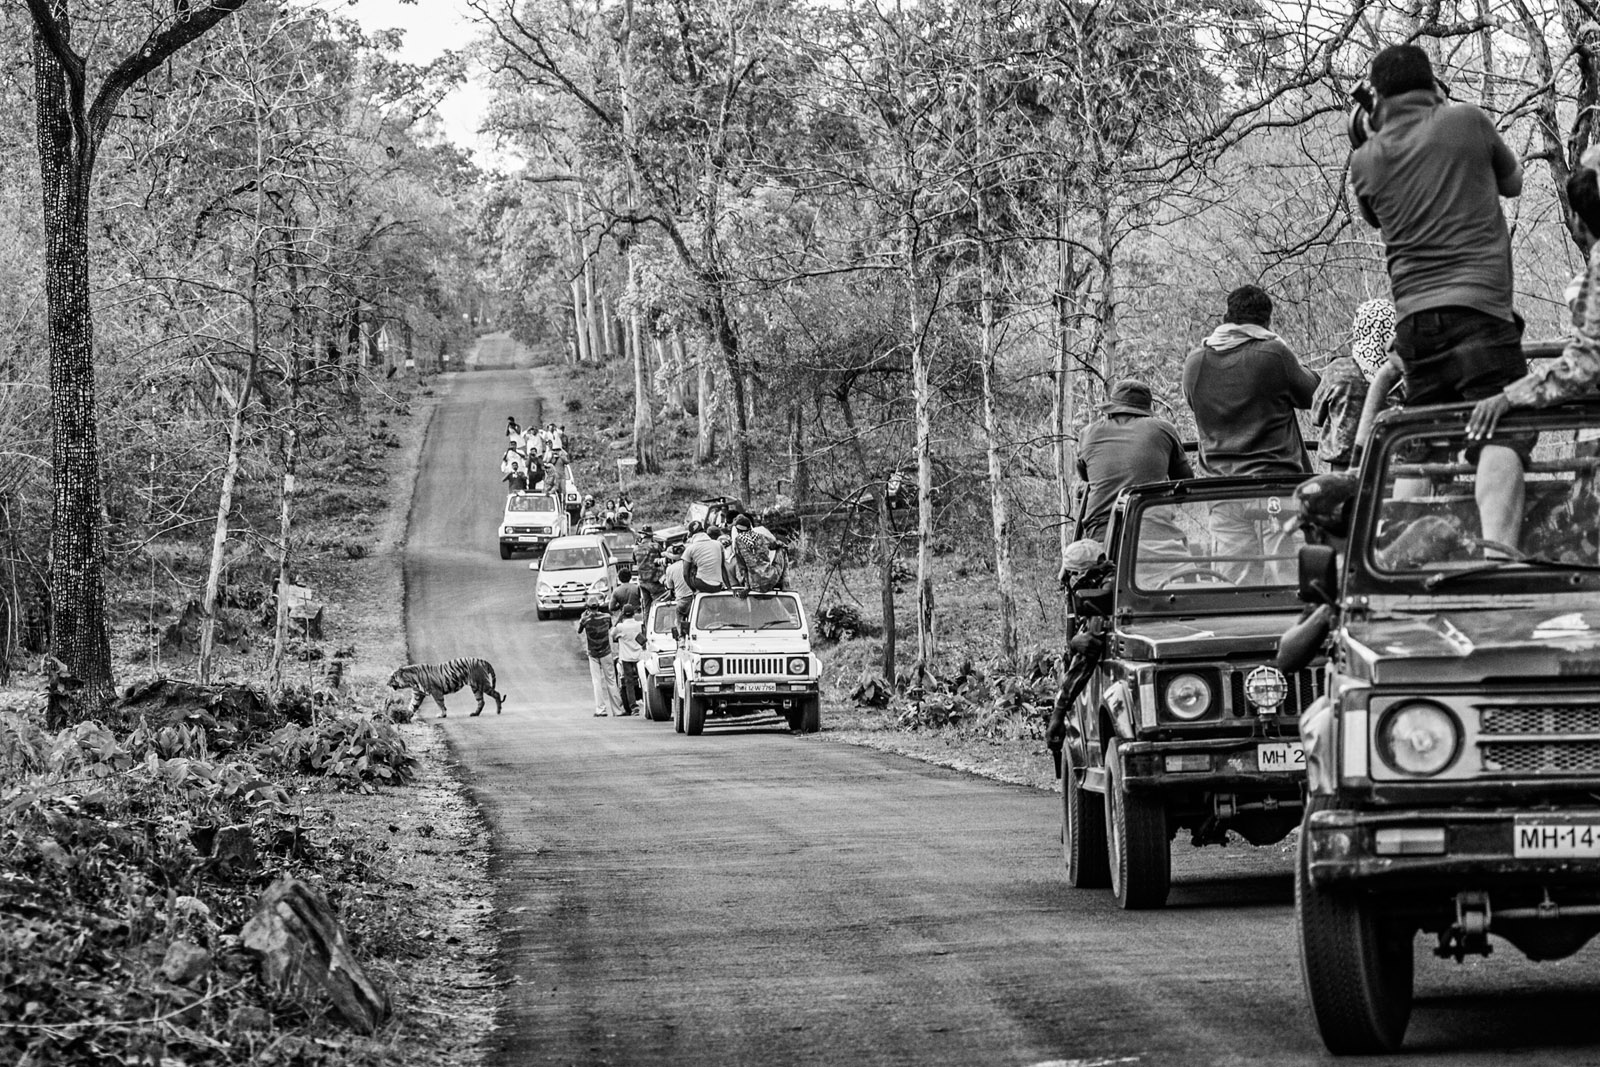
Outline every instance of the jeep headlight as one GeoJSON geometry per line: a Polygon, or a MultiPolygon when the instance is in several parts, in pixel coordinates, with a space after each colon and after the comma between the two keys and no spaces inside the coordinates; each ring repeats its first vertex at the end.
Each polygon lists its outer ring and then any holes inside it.
{"type": "Polygon", "coordinates": [[[700,659],[699,668],[702,676],[713,677],[721,675],[723,665],[720,658],[712,657],[700,659]]]}
{"type": "Polygon", "coordinates": [[[1196,674],[1180,674],[1169,680],[1165,686],[1164,697],[1167,710],[1178,719],[1190,721],[1200,718],[1210,710],[1212,699],[1211,687],[1204,678],[1196,674]]]}
{"type": "Polygon", "coordinates": [[[1417,777],[1431,777],[1447,769],[1455,760],[1460,749],[1461,728],[1454,715],[1441,705],[1423,700],[1399,704],[1382,717],[1377,728],[1376,747],[1385,764],[1399,773],[1417,777]]]}
{"type": "Polygon", "coordinates": [[[1250,671],[1244,680],[1244,692],[1248,701],[1261,713],[1269,713],[1284,703],[1288,692],[1287,682],[1283,673],[1273,665],[1261,665],[1250,671]]]}
{"type": "Polygon", "coordinates": [[[809,673],[809,660],[805,657],[797,657],[790,657],[787,662],[787,670],[790,675],[804,675],[809,673]]]}

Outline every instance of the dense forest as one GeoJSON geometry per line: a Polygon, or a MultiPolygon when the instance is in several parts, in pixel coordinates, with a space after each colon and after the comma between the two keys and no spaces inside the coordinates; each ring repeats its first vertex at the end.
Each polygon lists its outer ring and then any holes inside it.
{"type": "Polygon", "coordinates": [[[1483,104],[1530,168],[1526,192],[1509,204],[1522,310],[1535,337],[1561,329],[1561,289],[1582,258],[1561,198],[1567,171],[1590,141],[1600,78],[1600,25],[1585,0],[1254,3],[1249,0],[983,0],[965,4],[774,0],[465,0],[482,24],[475,48],[420,69],[393,61],[393,45],[315,7],[237,0],[188,5],[32,0],[0,9],[6,156],[0,259],[8,337],[0,367],[0,639],[8,650],[50,648],[92,694],[111,682],[102,603],[135,600],[157,572],[189,589],[209,625],[231,573],[251,564],[282,577],[311,542],[296,505],[319,490],[294,478],[321,431],[390,378],[446,369],[491,306],[526,340],[571,361],[631,367],[634,452],[643,473],[657,469],[664,425],[692,425],[695,456],[743,500],[800,507],[871,500],[865,515],[892,639],[895,575],[914,571],[918,665],[935,655],[940,627],[932,554],[954,535],[981,543],[1001,593],[1001,649],[1013,655],[1019,562],[1049,571],[1067,535],[1074,439],[1115,377],[1142,376],[1180,427],[1188,420],[1175,386],[1182,355],[1217,323],[1227,290],[1254,281],[1274,294],[1277,329],[1313,369],[1342,348],[1355,305],[1388,289],[1377,236],[1355,216],[1345,185],[1347,96],[1380,46],[1413,39],[1429,50],[1451,95],[1483,104]],[[492,87],[485,127],[522,166],[485,171],[441,136],[435,106],[469,74],[492,87]],[[86,276],[61,271],[62,234],[77,204],[86,276]],[[889,482],[913,486],[914,519],[890,513],[889,482]]]}

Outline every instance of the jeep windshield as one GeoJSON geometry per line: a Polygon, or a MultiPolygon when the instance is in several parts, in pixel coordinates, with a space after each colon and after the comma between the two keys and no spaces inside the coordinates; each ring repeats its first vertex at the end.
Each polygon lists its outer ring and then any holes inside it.
{"type": "Polygon", "coordinates": [[[1523,516],[1517,543],[1508,545],[1484,540],[1474,491],[1475,468],[1463,436],[1464,420],[1450,408],[1418,413],[1414,424],[1380,435],[1382,473],[1372,500],[1357,509],[1356,554],[1372,578],[1399,591],[1451,595],[1480,593],[1546,595],[1600,588],[1600,408],[1574,407],[1515,414],[1502,420],[1493,440],[1526,453],[1523,516]]]}
{"type": "Polygon", "coordinates": [[[553,497],[546,495],[514,494],[507,498],[506,513],[554,513],[557,509],[557,504],[553,497]]]}
{"type": "Polygon", "coordinates": [[[670,601],[653,605],[651,609],[650,624],[650,632],[660,634],[666,634],[671,632],[676,622],[676,604],[670,601]]]}
{"type": "Polygon", "coordinates": [[[773,596],[751,595],[742,597],[735,595],[706,596],[699,599],[694,624],[699,630],[793,630],[801,628],[801,615],[798,600],[791,593],[773,596]]]}
{"type": "Polygon", "coordinates": [[[1303,541],[1297,525],[1291,484],[1231,492],[1225,496],[1206,495],[1202,482],[1190,482],[1197,490],[1180,498],[1154,497],[1132,509],[1122,543],[1132,549],[1132,560],[1116,560],[1119,571],[1131,564],[1132,586],[1143,594],[1161,594],[1168,602],[1181,601],[1186,595],[1292,589],[1297,581],[1297,552],[1303,541]]]}

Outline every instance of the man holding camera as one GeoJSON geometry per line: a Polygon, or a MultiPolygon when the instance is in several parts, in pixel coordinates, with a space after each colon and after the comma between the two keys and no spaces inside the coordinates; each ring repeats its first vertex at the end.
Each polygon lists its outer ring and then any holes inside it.
{"type": "MultiPolygon", "coordinates": [[[[1407,404],[1451,403],[1492,397],[1527,373],[1520,343],[1523,323],[1512,307],[1513,281],[1509,234],[1498,198],[1521,194],[1523,168],[1486,113],[1474,105],[1448,102],[1441,93],[1426,52],[1411,44],[1384,48],[1372,61],[1370,80],[1378,99],[1373,109],[1352,115],[1351,181],[1364,219],[1381,230],[1398,320],[1394,348],[1403,367],[1407,404]]],[[[1483,539],[1515,550],[1520,534],[1527,443],[1507,441],[1474,446],[1467,459],[1477,465],[1475,490],[1483,539]]]]}

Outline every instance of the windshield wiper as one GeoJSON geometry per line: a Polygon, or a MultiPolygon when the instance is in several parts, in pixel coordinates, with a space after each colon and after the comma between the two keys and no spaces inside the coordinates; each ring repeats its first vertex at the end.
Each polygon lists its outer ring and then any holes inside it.
{"type": "Polygon", "coordinates": [[[796,626],[793,620],[785,618],[777,620],[768,620],[754,627],[757,631],[777,626],[792,627],[796,626]]]}
{"type": "Polygon", "coordinates": [[[1563,561],[1539,557],[1523,557],[1516,559],[1508,559],[1489,561],[1484,564],[1458,571],[1445,572],[1432,575],[1423,582],[1424,588],[1431,591],[1445,584],[1459,579],[1491,573],[1514,567],[1524,567],[1557,571],[1600,573],[1600,564],[1563,561]]]}

